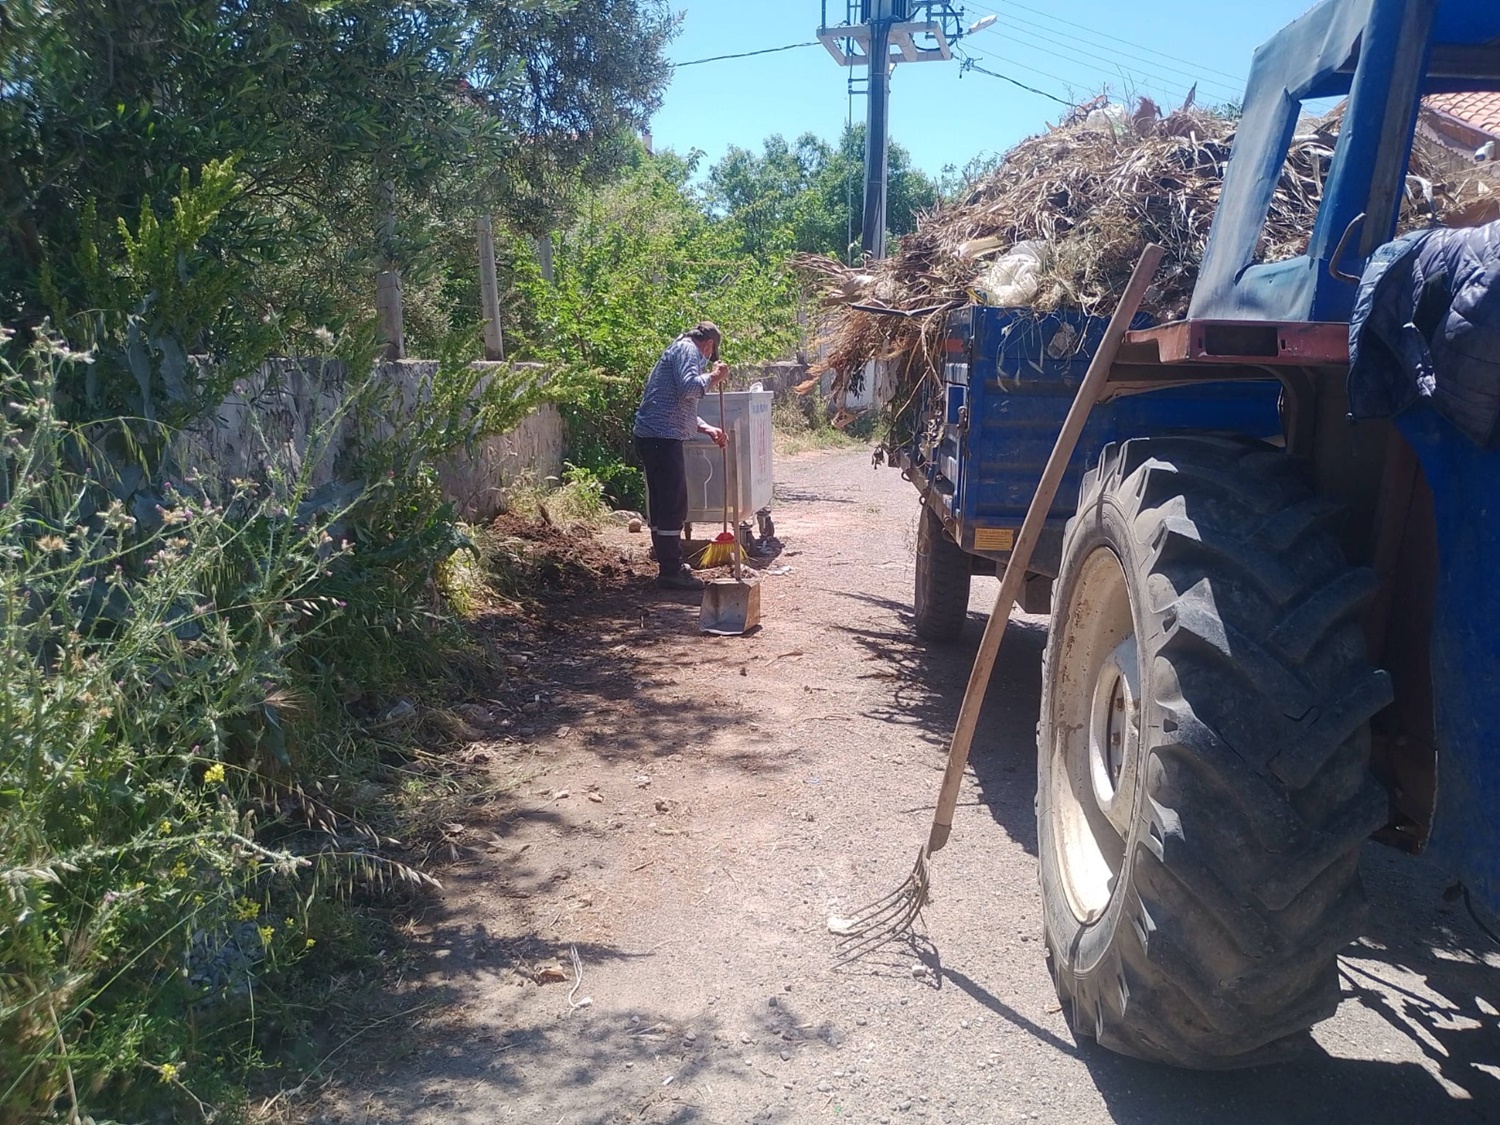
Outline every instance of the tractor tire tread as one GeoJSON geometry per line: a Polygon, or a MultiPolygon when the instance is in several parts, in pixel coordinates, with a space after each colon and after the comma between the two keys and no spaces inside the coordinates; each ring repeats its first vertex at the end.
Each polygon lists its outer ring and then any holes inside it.
{"type": "Polygon", "coordinates": [[[1368,719],[1390,701],[1389,680],[1366,659],[1357,613],[1374,588],[1370,572],[1348,567],[1327,529],[1332,508],[1308,492],[1297,461],[1261,443],[1219,438],[1174,437],[1128,441],[1108,448],[1082,484],[1078,513],[1068,526],[1044,666],[1039,758],[1044,769],[1059,624],[1066,621],[1071,551],[1082,551],[1102,505],[1115,505],[1134,542],[1117,549],[1131,589],[1147,604],[1137,607],[1144,676],[1160,677],[1159,726],[1143,766],[1148,829],[1132,832],[1115,896],[1120,906],[1104,951],[1092,964],[1074,963],[1079,937],[1054,920],[1071,917],[1050,881],[1045,800],[1038,807],[1049,956],[1058,990],[1077,1030],[1122,1053],[1194,1068],[1255,1066],[1304,1038],[1305,1029],[1331,1013],[1338,1000],[1335,954],[1357,934],[1365,906],[1356,863],[1361,843],[1386,818],[1385,796],[1368,772],[1368,719]]]}

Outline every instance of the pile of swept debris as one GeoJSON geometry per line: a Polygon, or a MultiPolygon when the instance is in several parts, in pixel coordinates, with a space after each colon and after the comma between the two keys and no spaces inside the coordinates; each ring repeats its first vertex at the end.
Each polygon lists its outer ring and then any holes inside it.
{"type": "MultiPolygon", "coordinates": [[[[861,389],[867,361],[902,357],[893,391],[898,410],[935,366],[945,312],[970,302],[1048,312],[1066,309],[1107,316],[1147,242],[1164,246],[1166,258],[1142,308],[1162,322],[1185,315],[1220,193],[1236,120],[1216,111],[1186,106],[1165,116],[1146,98],[1127,108],[1099,99],[1077,108],[1062,124],[1019,144],[961,201],[927,214],[890,259],[851,267],[822,256],[800,255],[794,265],[824,305],[822,343],[826,350],[811,374],[833,373],[835,402],[861,389]]],[[[1337,113],[1304,122],[1291,147],[1263,233],[1260,261],[1277,261],[1305,253],[1342,118],[1337,113]]],[[[1425,226],[1459,204],[1464,188],[1435,184],[1420,146],[1413,156],[1401,229],[1425,226]]]]}

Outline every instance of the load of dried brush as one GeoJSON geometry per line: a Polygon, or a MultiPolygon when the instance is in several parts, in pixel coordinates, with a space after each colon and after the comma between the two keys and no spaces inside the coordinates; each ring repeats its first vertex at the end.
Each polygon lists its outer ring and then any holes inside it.
{"type": "MultiPolygon", "coordinates": [[[[1160,243],[1168,253],[1143,309],[1163,321],[1186,313],[1222,184],[1236,122],[1220,112],[1186,106],[1165,116],[1146,98],[1126,110],[1098,99],[1075,110],[1063,123],[1018,145],[964,199],[926,214],[891,258],[853,267],[816,255],[800,255],[794,265],[823,306],[824,358],[811,370],[814,377],[832,371],[835,395],[860,390],[867,361],[899,358],[893,409],[913,400],[917,383],[934,375],[944,313],[972,300],[976,280],[993,258],[1030,239],[1046,245],[1032,307],[1042,313],[1066,308],[1106,316],[1147,242],[1160,243]]],[[[1260,260],[1277,261],[1304,253],[1336,141],[1339,115],[1305,122],[1290,148],[1264,230],[1260,260]]],[[[1413,156],[1404,227],[1423,225],[1454,201],[1421,174],[1422,153],[1413,156]]]]}

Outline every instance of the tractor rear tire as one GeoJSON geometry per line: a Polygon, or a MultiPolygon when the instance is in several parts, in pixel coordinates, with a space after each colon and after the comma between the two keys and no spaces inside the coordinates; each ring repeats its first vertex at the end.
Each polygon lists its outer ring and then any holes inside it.
{"type": "Polygon", "coordinates": [[[1075,1032],[1122,1054],[1193,1068],[1235,1068],[1278,1060],[1339,1003],[1335,956],[1358,934],[1366,904],[1357,866],[1362,842],[1387,820],[1387,798],[1368,771],[1370,717],[1392,699],[1388,678],[1368,661],[1358,614],[1375,585],[1370,571],[1350,568],[1326,527],[1333,506],[1311,495],[1293,458],[1262,443],[1223,437],[1133,440],[1109,449],[1083,481],[1077,513],[1067,526],[1043,670],[1037,809],[1045,937],[1056,988],[1075,1032]]]}
{"type": "Polygon", "coordinates": [[[972,559],[950,537],[938,516],[924,504],[919,521],[915,567],[914,628],[919,637],[932,642],[951,642],[961,634],[967,615],[972,573],[972,559]]]}

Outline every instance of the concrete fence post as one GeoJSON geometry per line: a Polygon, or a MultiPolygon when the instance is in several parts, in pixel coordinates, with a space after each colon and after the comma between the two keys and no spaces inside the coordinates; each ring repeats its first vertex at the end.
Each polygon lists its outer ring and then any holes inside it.
{"type": "Polygon", "coordinates": [[[484,349],[486,361],[500,361],[505,359],[500,314],[492,218],[486,214],[477,220],[480,284],[481,311],[484,322],[484,349]]]}
{"type": "Polygon", "coordinates": [[[379,188],[381,257],[384,267],[376,276],[376,304],[377,320],[386,360],[405,359],[402,295],[399,272],[394,268],[394,249],[397,217],[395,185],[393,181],[383,181],[379,188]]]}
{"type": "Polygon", "coordinates": [[[549,283],[554,282],[554,265],[552,236],[550,232],[537,237],[534,241],[537,262],[542,279],[549,283]]]}

